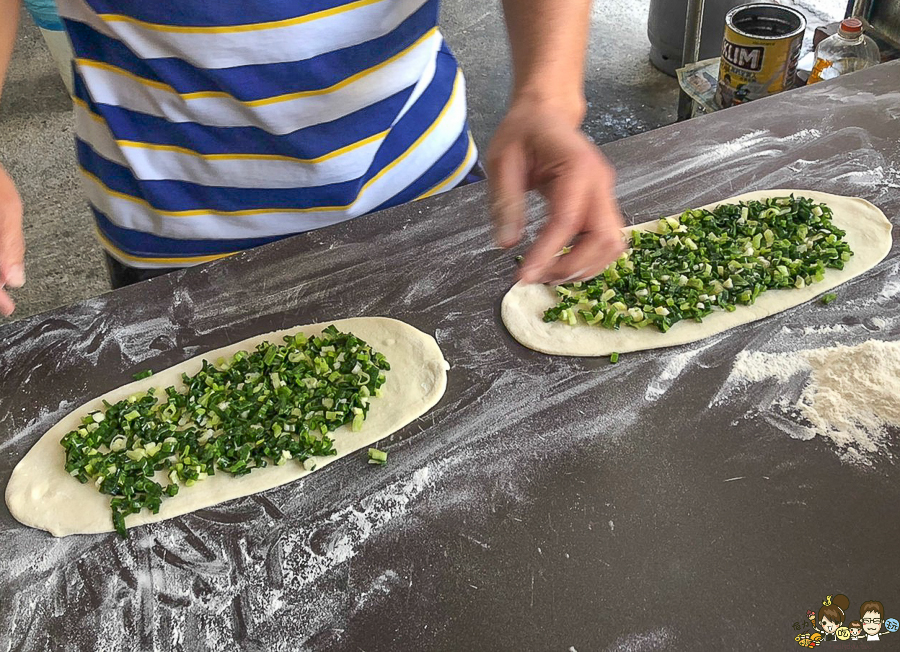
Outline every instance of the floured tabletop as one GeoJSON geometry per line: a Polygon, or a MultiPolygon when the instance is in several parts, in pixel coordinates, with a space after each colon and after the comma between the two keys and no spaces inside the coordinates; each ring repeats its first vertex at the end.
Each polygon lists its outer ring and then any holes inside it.
{"type": "MultiPolygon", "coordinates": [[[[876,269],[838,289],[838,299],[826,307],[817,301],[692,345],[625,355],[621,361],[552,357],[526,350],[509,337],[499,320],[499,303],[512,281],[515,254],[491,246],[485,184],[478,184],[0,327],[0,477],[5,485],[14,466],[46,429],[73,408],[149,368],[158,369],[255,334],[328,319],[382,315],[399,319],[435,336],[451,366],[447,393],[435,409],[379,445],[390,453],[387,467],[370,467],[364,453],[341,460],[304,481],[132,531],[124,542],[114,534],[57,538],[21,526],[0,506],[0,651],[65,650],[516,650],[795,649],[793,624],[830,594],[846,593],[854,610],[863,600],[880,600],[894,617],[900,607],[897,581],[900,432],[856,457],[825,438],[797,439],[799,423],[772,408],[778,377],[734,387],[732,367],[740,354],[790,354],[823,346],[900,339],[900,243],[876,269]]],[[[638,222],[754,189],[792,187],[864,197],[900,228],[900,66],[898,62],[613,143],[603,149],[617,167],[619,200],[630,219],[638,222]]],[[[544,207],[535,197],[530,205],[532,236],[544,207]]]]}

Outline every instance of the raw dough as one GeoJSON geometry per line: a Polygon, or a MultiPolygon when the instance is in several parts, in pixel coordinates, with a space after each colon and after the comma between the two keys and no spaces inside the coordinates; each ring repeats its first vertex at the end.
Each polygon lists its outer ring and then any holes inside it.
{"type": "MultiPolygon", "coordinates": [[[[64,471],[65,453],[59,442],[64,435],[79,425],[82,415],[102,407],[103,398],[112,403],[153,386],[162,389],[171,385],[180,386],[181,373],[193,374],[201,368],[201,361],[233,356],[238,350],[252,350],[262,341],[281,344],[283,335],[300,331],[315,336],[331,323],[342,332],[351,332],[385,355],[391,365],[381,398],[373,400],[361,432],[353,433],[347,425],[333,432],[337,455],[316,458],[317,470],[346,455],[375,443],[423,415],[441,399],[446,387],[446,372],[449,368],[438,345],[432,337],[402,322],[386,318],[355,318],[292,328],[254,337],[191,359],[139,381],[123,386],[76,409],[43,435],[13,471],[6,490],[6,501],[12,515],[23,524],[48,531],[55,536],[113,531],[108,496],[100,493],[91,482],[83,485],[64,471]]],[[[126,517],[127,528],[174,517],[236,498],[271,489],[309,474],[301,465],[288,463],[282,466],[270,466],[243,476],[233,476],[222,471],[164,501],[157,515],[145,511],[126,517]]]]}
{"type": "MultiPolygon", "coordinates": [[[[625,327],[617,331],[579,322],[575,327],[561,322],[544,323],[543,316],[545,310],[557,304],[557,295],[553,286],[516,283],[504,297],[501,309],[503,322],[512,336],[526,347],[548,354],[578,356],[598,356],[673,346],[697,341],[737,326],[752,322],[801,304],[871,269],[886,257],[892,246],[891,224],[878,208],[862,199],[804,190],[775,189],[747,193],[700,207],[710,209],[721,204],[794,194],[825,203],[833,210],[833,224],[846,231],[846,240],[855,254],[842,270],[827,269],[824,280],[800,289],[765,291],[752,306],[738,306],[734,312],[717,311],[705,318],[702,323],[685,320],[677,323],[665,334],[654,328],[637,329],[625,327]]],[[[655,231],[655,220],[623,229],[625,235],[634,229],[655,231]]]]}

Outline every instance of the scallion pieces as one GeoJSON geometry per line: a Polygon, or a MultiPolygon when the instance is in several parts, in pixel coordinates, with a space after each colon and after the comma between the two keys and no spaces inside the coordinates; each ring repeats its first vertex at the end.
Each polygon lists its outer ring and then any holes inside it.
{"type": "Polygon", "coordinates": [[[837,293],[827,293],[820,298],[823,304],[827,305],[834,301],[837,297],[837,293]]]}
{"type": "Polygon", "coordinates": [[[144,509],[157,513],[163,500],[219,471],[240,476],[269,465],[298,464],[309,470],[314,467],[313,456],[334,455],[334,441],[327,434],[344,425],[361,428],[372,398],[379,396],[390,366],[384,356],[350,333],[339,332],[332,324],[318,336],[308,337],[302,333],[285,336],[283,345],[263,343],[253,352],[240,351],[228,360],[221,359],[214,365],[205,360],[194,376],[182,375],[182,387],[169,387],[159,395],[154,387],[82,417],[81,426],[65,435],[61,442],[66,454],[66,471],[82,483],[93,482],[101,492],[111,496],[112,523],[119,534],[126,537],[125,518],[144,509]]]}
{"type": "Polygon", "coordinates": [[[634,230],[631,235],[629,249],[593,280],[561,285],[555,288],[560,302],[544,312],[544,322],[560,321],[572,325],[583,323],[617,330],[622,325],[639,329],[651,326],[665,333],[680,320],[691,319],[698,322],[716,310],[735,311],[739,305],[752,305],[761,293],[770,289],[802,288],[823,280],[827,268],[842,269],[853,253],[844,238],[845,232],[833,224],[831,208],[810,199],[792,196],[720,205],[711,211],[703,209],[685,211],[681,216],[661,219],[656,232],[634,230]]]}
{"type": "Polygon", "coordinates": [[[147,370],[140,372],[133,375],[133,379],[136,381],[152,376],[153,372],[152,370],[147,370]]]}
{"type": "Polygon", "coordinates": [[[387,452],[374,448],[368,448],[368,461],[370,464],[385,465],[387,462],[387,452]]]}
{"type": "Polygon", "coordinates": [[[619,353],[617,352],[613,352],[610,356],[610,363],[615,364],[619,361],[619,353]]]}

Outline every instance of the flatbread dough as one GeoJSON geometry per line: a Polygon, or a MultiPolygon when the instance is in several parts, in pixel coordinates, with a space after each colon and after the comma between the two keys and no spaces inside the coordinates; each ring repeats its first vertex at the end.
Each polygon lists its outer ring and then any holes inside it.
{"type": "MultiPolygon", "coordinates": [[[[348,425],[333,432],[337,455],[316,457],[316,471],[344,456],[371,445],[406,425],[425,413],[439,401],[445,390],[448,365],[434,338],[402,322],[386,318],[356,318],[292,328],[254,337],[191,359],[139,381],[123,386],[76,409],[43,435],[13,471],[6,490],[6,501],[12,515],[23,524],[45,530],[56,536],[113,531],[109,496],[100,493],[92,483],[82,485],[65,471],[65,452],[59,440],[79,425],[82,415],[102,407],[104,399],[112,403],[152,387],[160,390],[172,385],[181,386],[181,373],[193,374],[199,370],[203,359],[214,360],[231,357],[239,350],[251,350],[264,341],[281,344],[283,335],[300,331],[315,336],[331,323],[341,332],[351,332],[385,355],[391,365],[381,397],[373,400],[361,431],[353,433],[348,425]]],[[[157,515],[146,511],[126,517],[127,528],[163,520],[276,487],[310,474],[299,463],[289,463],[282,466],[269,466],[240,477],[220,472],[164,501],[157,515]]]]}
{"type": "MultiPolygon", "coordinates": [[[[516,283],[504,297],[501,309],[502,320],[510,333],[518,342],[531,349],[548,354],[576,356],[598,356],[673,346],[697,341],[741,325],[752,322],[801,304],[871,269],[887,256],[892,246],[891,224],[878,208],[862,199],[804,190],[775,189],[747,193],[701,207],[711,209],[718,205],[793,194],[827,204],[833,210],[833,222],[847,233],[846,240],[855,254],[842,270],[827,269],[824,280],[801,289],[769,290],[761,294],[752,306],[740,306],[733,312],[717,311],[704,318],[702,324],[686,320],[678,322],[665,334],[654,328],[637,329],[625,327],[616,331],[579,322],[575,327],[561,322],[544,323],[543,313],[558,303],[554,286],[516,283]]],[[[657,220],[623,228],[626,235],[634,229],[655,232],[657,220]]]]}

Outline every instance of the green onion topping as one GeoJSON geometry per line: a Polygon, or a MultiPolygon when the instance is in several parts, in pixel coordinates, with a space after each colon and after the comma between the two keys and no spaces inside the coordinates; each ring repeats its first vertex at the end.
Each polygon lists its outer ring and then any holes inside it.
{"type": "Polygon", "coordinates": [[[738,305],[751,305],[761,293],[769,289],[800,288],[823,280],[826,268],[842,269],[853,253],[844,239],[845,232],[833,225],[831,208],[806,198],[792,196],[720,205],[713,210],[697,209],[659,220],[657,232],[635,230],[631,233],[629,249],[594,279],[556,286],[559,303],[544,312],[544,322],[560,321],[573,326],[580,322],[615,329],[623,325],[639,329],[652,326],[663,332],[679,321],[689,319],[699,322],[715,310],[735,311],[738,305]]]}
{"type": "Polygon", "coordinates": [[[146,370],[133,375],[133,380],[140,380],[149,377],[153,375],[153,370],[146,370]]]}
{"type": "Polygon", "coordinates": [[[387,462],[387,452],[374,448],[368,448],[368,460],[370,464],[385,465],[387,462]]]}
{"type": "Polygon", "coordinates": [[[610,356],[610,363],[615,364],[619,361],[619,353],[617,352],[613,352],[610,356]]]}
{"type": "Polygon", "coordinates": [[[827,305],[834,301],[837,297],[837,293],[828,293],[822,296],[821,300],[823,304],[827,305]]]}
{"type": "Polygon", "coordinates": [[[183,388],[168,387],[159,397],[154,387],[113,404],[104,401],[104,408],[83,417],[81,426],[65,435],[61,441],[66,453],[66,471],[82,483],[93,482],[100,492],[111,496],[112,523],[120,536],[126,536],[125,517],[145,509],[157,514],[163,500],[219,471],[239,476],[269,465],[298,464],[308,470],[315,468],[314,456],[335,454],[334,441],[327,434],[348,423],[355,432],[362,427],[372,398],[380,396],[390,366],[385,357],[352,334],[339,332],[332,324],[318,336],[308,337],[302,333],[285,336],[283,345],[261,343],[254,352],[239,351],[229,360],[220,359],[214,366],[204,359],[201,370],[192,376],[182,375],[183,388]]]}

